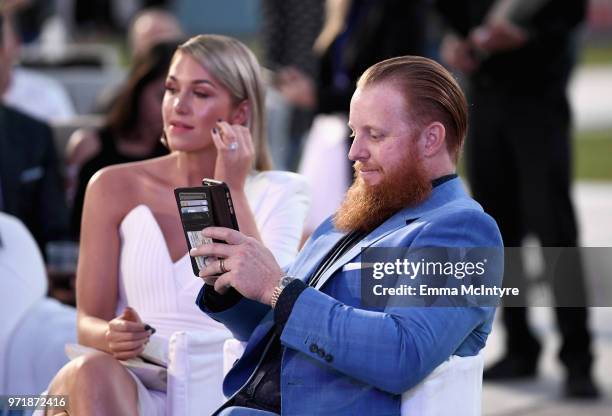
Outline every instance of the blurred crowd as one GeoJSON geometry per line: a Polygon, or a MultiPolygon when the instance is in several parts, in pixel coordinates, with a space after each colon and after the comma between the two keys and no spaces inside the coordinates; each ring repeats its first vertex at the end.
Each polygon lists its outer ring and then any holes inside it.
{"type": "MultiPolygon", "coordinates": [[[[580,51],[580,34],[588,15],[587,0],[448,0],[259,0],[260,30],[256,38],[244,39],[257,50],[266,69],[267,132],[275,169],[300,172],[314,190],[303,239],[325,218],[335,212],[352,179],[352,168],[345,156],[350,142],[346,120],[357,77],[369,66],[384,59],[402,55],[421,55],[440,60],[462,80],[468,92],[471,112],[465,168],[473,196],[499,224],[506,246],[520,246],[526,235],[535,235],[543,246],[576,246],[578,231],[569,190],[571,182],[571,120],[566,88],[580,51]]],[[[106,166],[158,157],[169,153],[163,142],[161,107],[165,80],[175,48],[190,35],[177,15],[178,1],[44,0],[0,0],[1,29],[0,77],[0,211],[20,219],[35,239],[47,267],[50,294],[66,303],[75,305],[74,287],[83,201],[89,179],[106,166]]],[[[594,361],[587,307],[556,308],[562,344],[559,356],[566,369],[565,394],[571,397],[595,398],[600,394],[592,374],[594,361]]],[[[506,355],[485,372],[485,378],[503,380],[535,376],[541,343],[530,331],[524,306],[503,310],[506,333],[506,355]]],[[[575,260],[575,292],[586,297],[579,258],[575,260]]],[[[522,284],[523,271],[510,269],[505,275],[522,284]]],[[[11,245],[10,235],[0,235],[5,246],[11,245]]],[[[213,15],[218,2],[208,2],[213,15]]],[[[198,33],[210,32],[204,25],[198,33]]]]}

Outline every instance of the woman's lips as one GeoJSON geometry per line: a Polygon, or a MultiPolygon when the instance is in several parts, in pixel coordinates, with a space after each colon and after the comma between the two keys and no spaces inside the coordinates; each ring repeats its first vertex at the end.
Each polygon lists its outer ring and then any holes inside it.
{"type": "Polygon", "coordinates": [[[169,123],[169,127],[170,131],[178,133],[181,132],[190,131],[188,130],[193,130],[193,126],[188,124],[176,121],[174,121],[169,123]]]}

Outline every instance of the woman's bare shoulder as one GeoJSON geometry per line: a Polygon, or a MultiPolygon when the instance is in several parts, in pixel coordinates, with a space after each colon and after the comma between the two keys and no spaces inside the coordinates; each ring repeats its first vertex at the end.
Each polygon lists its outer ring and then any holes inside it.
{"type": "Polygon", "coordinates": [[[143,192],[146,192],[147,186],[150,182],[155,180],[167,172],[170,166],[167,156],[135,162],[114,165],[106,167],[102,169],[92,176],[88,184],[87,193],[90,193],[97,198],[115,198],[118,202],[119,207],[123,206],[128,207],[136,205],[144,198],[143,192]]]}

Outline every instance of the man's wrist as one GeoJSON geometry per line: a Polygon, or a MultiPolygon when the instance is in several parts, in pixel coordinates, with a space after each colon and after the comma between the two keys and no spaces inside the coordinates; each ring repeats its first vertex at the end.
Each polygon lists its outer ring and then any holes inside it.
{"type": "Polygon", "coordinates": [[[279,298],[281,294],[285,287],[289,285],[295,278],[287,275],[281,277],[278,283],[274,288],[271,295],[270,300],[270,306],[274,309],[279,298]]]}
{"type": "Polygon", "coordinates": [[[274,320],[280,330],[282,331],[291,314],[296,303],[301,295],[308,287],[305,283],[298,279],[296,279],[283,289],[274,308],[273,307],[274,320]]]}

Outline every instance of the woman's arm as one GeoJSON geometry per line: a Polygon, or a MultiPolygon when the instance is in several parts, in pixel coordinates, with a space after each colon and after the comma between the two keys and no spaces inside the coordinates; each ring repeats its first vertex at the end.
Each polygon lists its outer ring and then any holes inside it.
{"type": "Polygon", "coordinates": [[[212,132],[213,141],[217,149],[217,158],[215,164],[215,179],[225,182],[229,187],[239,227],[244,234],[262,241],[253,213],[246,196],[245,189],[246,178],[252,169],[255,152],[250,132],[247,127],[220,121],[212,132]]]}
{"type": "Polygon", "coordinates": [[[81,233],[81,242],[77,272],[77,327],[78,339],[81,344],[109,352],[119,359],[134,357],[140,353],[149,335],[134,310],[128,309],[115,319],[118,295],[119,226],[127,209],[128,201],[118,196],[129,195],[129,175],[124,168],[111,167],[102,170],[92,177],[86,192],[81,233]]]}
{"type": "Polygon", "coordinates": [[[310,192],[308,184],[303,177],[295,173],[279,171],[266,171],[256,175],[247,188],[247,192],[255,213],[256,221],[259,227],[262,243],[272,252],[278,263],[282,268],[287,267],[297,255],[307,213],[310,206],[310,192]]]}

